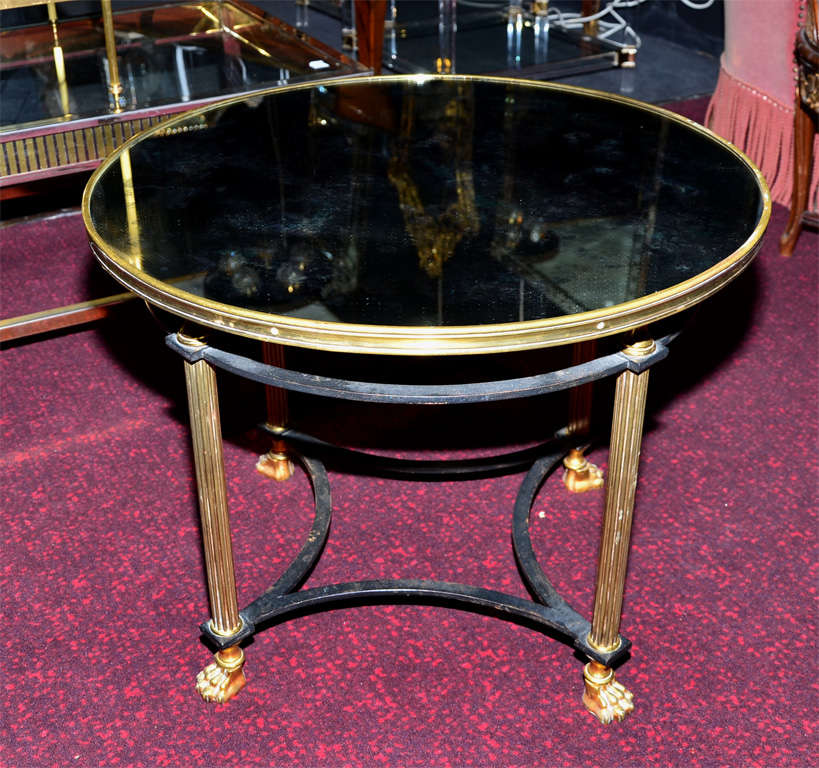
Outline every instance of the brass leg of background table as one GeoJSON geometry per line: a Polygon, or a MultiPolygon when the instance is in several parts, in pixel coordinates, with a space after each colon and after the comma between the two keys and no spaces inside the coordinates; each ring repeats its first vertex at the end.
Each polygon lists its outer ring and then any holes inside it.
{"type": "Polygon", "coordinates": [[[123,87],[119,77],[117,51],[112,12],[112,5],[111,0],[102,0],[101,4],[103,19],[103,26],[106,51],[106,58],[108,65],[108,87],[112,110],[117,113],[121,112],[123,108],[122,97],[123,87]]]}
{"type": "MultiPolygon", "coordinates": [[[[563,483],[570,492],[580,493],[601,488],[604,484],[603,473],[597,466],[589,462],[585,456],[582,448],[575,446],[564,460],[563,483]]],[[[579,444],[588,435],[590,427],[593,397],[593,382],[571,389],[569,395],[569,415],[568,430],[569,434],[577,437],[579,444]]],[[[577,365],[593,359],[596,351],[596,341],[575,343],[572,353],[572,364],[577,365]]]]}
{"type": "MultiPolygon", "coordinates": [[[[288,455],[284,441],[274,439],[270,451],[259,458],[256,468],[260,473],[277,481],[283,481],[288,479],[294,474],[294,466],[288,455]]],[[[266,386],[267,425],[272,431],[284,430],[288,417],[287,391],[278,387],[266,386]]],[[[285,366],[284,348],[279,344],[263,343],[263,359],[266,364],[282,368],[285,366]]]]}
{"type": "MultiPolygon", "coordinates": [[[[239,614],[228,509],[217,388],[215,372],[207,361],[201,360],[193,363],[185,362],[185,370],[201,521],[202,533],[213,629],[218,634],[231,635],[238,631],[242,624],[239,614]]],[[[217,653],[214,662],[197,675],[196,689],[206,701],[226,702],[245,685],[243,651],[235,645],[217,653]]],[[[201,345],[200,341],[179,335],[182,343],[192,346],[201,345]]]]}
{"type": "MultiPolygon", "coordinates": [[[[613,650],[620,644],[619,629],[628,556],[649,371],[638,374],[626,370],[617,378],[609,460],[609,475],[599,555],[596,591],[589,644],[602,650],[613,650]]],[[[613,670],[593,661],[584,670],[585,689],[583,700],[585,705],[603,724],[621,720],[633,709],[632,694],[615,680],[613,670]]],[[[654,342],[648,341],[631,345],[623,351],[635,358],[653,352],[654,342]]]]}

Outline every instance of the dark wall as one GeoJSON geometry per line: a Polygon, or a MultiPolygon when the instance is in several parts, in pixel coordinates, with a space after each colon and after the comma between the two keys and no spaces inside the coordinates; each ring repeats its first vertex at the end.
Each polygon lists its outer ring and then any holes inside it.
{"type": "Polygon", "coordinates": [[[688,7],[680,0],[649,0],[636,8],[627,10],[632,12],[632,16],[622,13],[625,18],[633,18],[632,26],[637,33],[661,37],[684,47],[717,55],[722,52],[724,45],[724,9],[723,0],[716,0],[708,9],[696,10],[688,7]]]}

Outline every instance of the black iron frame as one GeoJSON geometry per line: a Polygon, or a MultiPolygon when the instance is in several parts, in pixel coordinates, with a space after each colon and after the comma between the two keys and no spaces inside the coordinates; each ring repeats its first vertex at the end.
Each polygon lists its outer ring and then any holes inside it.
{"type": "MultiPolygon", "coordinates": [[[[497,472],[531,464],[517,495],[512,520],[512,542],[520,572],[534,600],[466,584],[418,579],[387,579],[338,583],[307,589],[299,589],[320,558],[329,533],[332,514],[331,490],[323,462],[293,452],[293,457],[302,465],[312,484],[315,507],[313,523],[300,552],[278,580],[240,612],[241,628],[232,635],[217,634],[208,620],[201,625],[202,636],[219,651],[247,640],[266,624],[296,613],[312,612],[340,604],[389,603],[445,604],[533,624],[570,642],[577,651],[606,666],[614,666],[626,656],[632,643],[623,637],[617,649],[603,652],[588,643],[590,624],[560,596],[537,562],[529,535],[529,514],[540,486],[574,445],[569,436],[559,435],[545,445],[492,458],[457,462],[399,460],[343,449],[290,429],[275,430],[276,438],[323,454],[330,452],[360,466],[369,466],[373,474],[427,476],[497,472]]],[[[319,376],[269,365],[205,344],[195,347],[183,344],[173,332],[166,337],[166,344],[190,363],[206,360],[210,365],[259,383],[298,392],[356,401],[423,404],[470,403],[522,398],[559,391],[628,371],[640,373],[666,357],[674,333],[657,340],[654,352],[638,358],[619,352],[554,372],[533,376],[498,381],[436,385],[415,385],[352,381],[319,376]]]]}

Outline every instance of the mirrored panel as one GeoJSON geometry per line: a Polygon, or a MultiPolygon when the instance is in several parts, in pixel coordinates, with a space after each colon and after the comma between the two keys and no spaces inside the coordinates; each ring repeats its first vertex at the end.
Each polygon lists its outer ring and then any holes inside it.
{"type": "Polygon", "coordinates": [[[714,137],[660,111],[605,96],[514,81],[465,78],[387,78],[284,91],[197,115],[198,129],[153,136],[139,143],[96,182],[90,202],[92,221],[102,240],[121,252],[134,269],[212,301],[289,316],[348,323],[399,326],[458,326],[538,320],[618,305],[669,288],[712,267],[744,244],[761,218],[764,202],[756,177],[739,156],[714,137]]]}

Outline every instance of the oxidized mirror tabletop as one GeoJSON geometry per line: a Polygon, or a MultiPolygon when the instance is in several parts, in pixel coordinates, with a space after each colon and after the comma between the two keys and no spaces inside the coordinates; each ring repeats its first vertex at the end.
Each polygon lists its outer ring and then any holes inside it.
{"type": "Polygon", "coordinates": [[[318,348],[414,354],[485,352],[544,346],[611,334],[673,314],[717,291],[752,260],[770,213],[770,199],[762,176],[738,150],[689,120],[625,98],[580,89],[517,80],[455,76],[408,76],[315,82],[209,107],[138,136],[101,166],[86,191],[84,212],[93,247],[105,267],[131,290],[181,316],[247,336],[318,348]]]}

